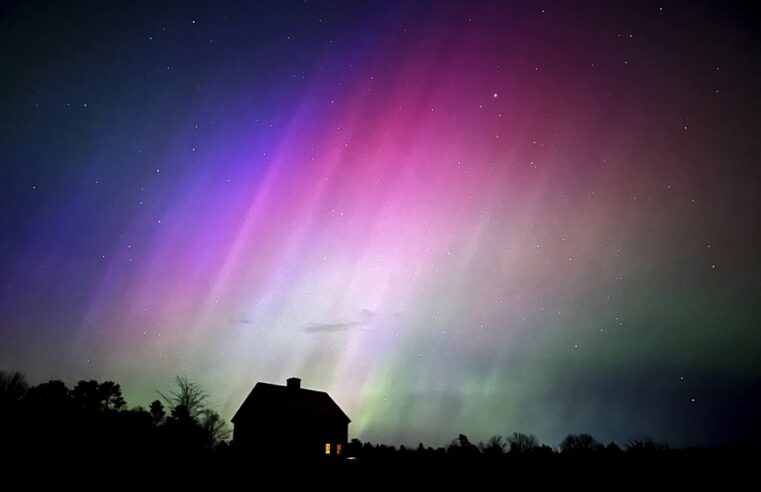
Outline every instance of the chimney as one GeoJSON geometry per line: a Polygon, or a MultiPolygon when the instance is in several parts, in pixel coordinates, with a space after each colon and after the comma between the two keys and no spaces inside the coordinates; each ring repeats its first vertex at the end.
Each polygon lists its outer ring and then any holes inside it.
{"type": "Polygon", "coordinates": [[[287,388],[292,389],[296,389],[296,390],[300,389],[300,387],[301,379],[294,377],[292,377],[287,379],[287,388]]]}

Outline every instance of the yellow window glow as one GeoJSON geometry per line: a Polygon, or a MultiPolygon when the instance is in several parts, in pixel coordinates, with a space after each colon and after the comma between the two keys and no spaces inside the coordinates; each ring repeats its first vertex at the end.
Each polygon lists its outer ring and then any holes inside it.
{"type": "Polygon", "coordinates": [[[340,455],[342,451],[342,444],[338,443],[337,445],[336,443],[336,455],[340,455]]]}
{"type": "Polygon", "coordinates": [[[331,453],[331,445],[330,443],[326,443],[325,446],[325,454],[328,455],[331,453]]]}

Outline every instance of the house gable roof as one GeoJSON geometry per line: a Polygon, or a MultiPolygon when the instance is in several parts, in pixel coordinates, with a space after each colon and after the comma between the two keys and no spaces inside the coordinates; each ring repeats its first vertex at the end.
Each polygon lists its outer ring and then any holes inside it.
{"type": "Polygon", "coordinates": [[[231,420],[234,424],[241,416],[248,417],[276,415],[283,418],[305,421],[320,419],[338,419],[343,420],[348,424],[351,420],[326,392],[297,388],[292,388],[280,385],[258,382],[231,420]]]}

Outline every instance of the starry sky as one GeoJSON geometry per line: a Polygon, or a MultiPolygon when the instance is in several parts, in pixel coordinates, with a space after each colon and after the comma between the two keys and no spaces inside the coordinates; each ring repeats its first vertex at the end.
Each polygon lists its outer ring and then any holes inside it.
{"type": "Polygon", "coordinates": [[[32,384],[52,379],[116,379],[131,405],[146,405],[180,373],[206,387],[222,417],[229,419],[255,382],[301,376],[304,387],[328,390],[351,418],[350,437],[396,444],[443,444],[462,431],[474,441],[519,430],[555,446],[569,432],[589,432],[603,442],[649,436],[676,445],[723,445],[760,436],[761,390],[761,193],[761,128],[759,11],[748,2],[309,2],[3,2],[0,17],[0,369],[23,371],[32,384]]]}

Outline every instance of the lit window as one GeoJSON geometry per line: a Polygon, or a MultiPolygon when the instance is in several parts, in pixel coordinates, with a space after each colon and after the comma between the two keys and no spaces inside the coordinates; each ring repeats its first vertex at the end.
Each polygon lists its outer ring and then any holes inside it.
{"type": "Polygon", "coordinates": [[[338,443],[337,445],[336,443],[336,455],[340,455],[342,452],[342,444],[338,443]]]}
{"type": "Polygon", "coordinates": [[[325,454],[328,455],[331,453],[331,445],[330,443],[326,443],[325,446],[325,454]]]}

